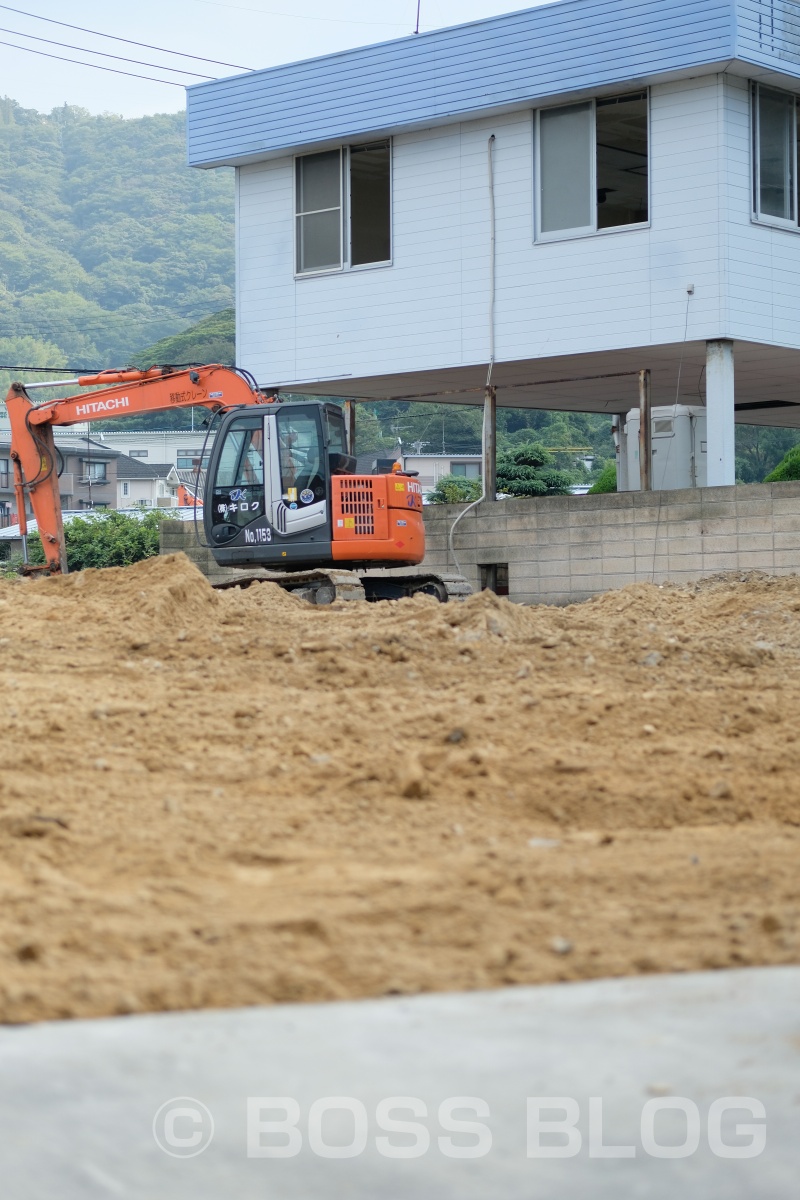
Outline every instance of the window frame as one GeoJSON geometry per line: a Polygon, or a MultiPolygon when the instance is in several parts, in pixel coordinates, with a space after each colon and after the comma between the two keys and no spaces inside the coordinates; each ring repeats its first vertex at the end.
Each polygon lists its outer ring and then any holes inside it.
{"type": "Polygon", "coordinates": [[[82,469],[82,478],[88,483],[90,480],[92,484],[105,484],[109,482],[108,469],[108,465],[107,461],[87,458],[81,459],[82,469]]]}
{"type": "Polygon", "coordinates": [[[176,459],[176,469],[181,470],[196,470],[197,461],[200,460],[201,469],[206,469],[210,461],[210,451],[206,450],[204,456],[201,452],[201,448],[196,450],[185,451],[177,450],[175,455],[176,459]],[[184,461],[189,459],[188,465],[184,461]],[[180,460],[184,460],[183,466],[180,460]]]}
{"type": "Polygon", "coordinates": [[[450,474],[473,481],[482,479],[482,462],[479,460],[451,460],[450,467],[450,474]],[[470,468],[474,468],[474,472],[470,472],[470,468]]]}
{"type": "Polygon", "coordinates": [[[340,152],[340,186],[341,208],[340,243],[340,265],[304,271],[299,269],[298,256],[298,219],[304,214],[298,213],[298,162],[304,158],[329,151],[321,150],[294,156],[292,167],[293,191],[293,242],[294,278],[298,280],[336,274],[353,273],[393,267],[394,243],[394,140],[390,137],[365,141],[357,141],[331,148],[340,152]],[[372,263],[352,264],[351,180],[350,153],[352,148],[362,149],[382,145],[388,145],[389,155],[389,230],[390,258],[372,263]]]}
{"type": "Polygon", "coordinates": [[[540,244],[597,237],[647,229],[652,226],[652,119],[651,88],[645,87],[623,92],[615,92],[585,99],[577,99],[567,104],[562,103],[542,106],[533,111],[533,171],[534,179],[533,198],[533,242],[540,244]],[[637,95],[645,94],[647,109],[647,147],[648,151],[647,194],[647,220],[606,228],[598,228],[597,210],[597,101],[637,95]],[[541,185],[542,181],[540,119],[543,112],[580,106],[588,103],[590,107],[591,123],[590,196],[594,197],[594,220],[592,225],[570,229],[542,232],[541,227],[541,185]]]}
{"type": "Polygon", "coordinates": [[[347,254],[344,269],[356,272],[390,267],[393,263],[394,239],[393,206],[393,167],[394,159],[392,138],[385,138],[364,142],[353,142],[346,147],[345,186],[346,210],[345,210],[347,254]],[[373,262],[356,264],[352,263],[351,179],[350,156],[352,148],[367,149],[387,145],[389,153],[389,236],[390,253],[389,258],[373,262]]]}
{"type": "Polygon", "coordinates": [[[344,268],[345,239],[344,234],[346,217],[345,213],[344,162],[345,158],[344,147],[340,146],[327,150],[316,151],[312,153],[293,156],[293,201],[294,265],[296,278],[306,278],[326,274],[340,273],[344,268]],[[339,224],[339,265],[327,266],[310,270],[301,270],[299,260],[299,223],[303,216],[326,212],[335,212],[336,208],[312,210],[300,213],[298,185],[299,165],[303,159],[314,157],[319,154],[333,153],[339,151],[339,201],[338,210],[340,215],[339,224]]]}
{"type": "Polygon", "coordinates": [[[759,225],[786,230],[792,232],[800,232],[800,182],[798,178],[798,169],[800,165],[800,156],[798,142],[800,135],[800,95],[782,88],[774,87],[768,84],[764,85],[757,81],[751,81],[750,91],[751,153],[751,222],[759,225]],[[782,94],[794,100],[794,113],[792,142],[793,158],[793,198],[795,217],[790,219],[760,212],[761,178],[760,129],[760,108],[759,97],[762,87],[769,91],[782,94]]]}

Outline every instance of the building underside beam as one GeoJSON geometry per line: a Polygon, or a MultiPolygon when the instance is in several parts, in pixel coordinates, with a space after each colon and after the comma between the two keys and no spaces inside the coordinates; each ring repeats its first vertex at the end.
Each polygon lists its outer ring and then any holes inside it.
{"type": "MultiPolygon", "coordinates": [[[[491,382],[496,391],[496,407],[621,415],[638,408],[638,373],[643,368],[650,370],[652,407],[679,404],[705,406],[709,389],[707,344],[705,340],[514,361],[495,362],[491,382]]],[[[736,392],[732,418],[738,423],[800,428],[800,350],[760,343],[722,341],[732,349],[710,355],[713,393],[729,396],[717,413],[725,412],[730,427],[730,394],[733,354],[736,362],[736,392]]],[[[390,400],[482,406],[485,398],[485,363],[439,369],[315,381],[305,380],[284,385],[287,392],[355,398],[373,401],[390,400]]]]}

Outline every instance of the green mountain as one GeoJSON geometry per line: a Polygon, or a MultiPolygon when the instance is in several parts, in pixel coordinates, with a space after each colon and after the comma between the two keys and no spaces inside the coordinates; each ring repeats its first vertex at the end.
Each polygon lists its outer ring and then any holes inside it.
{"type": "Polygon", "coordinates": [[[153,365],[191,365],[211,363],[220,363],[226,366],[233,366],[235,361],[235,310],[230,308],[211,315],[185,331],[162,339],[132,356],[132,363],[143,368],[153,365]]]}
{"type": "Polygon", "coordinates": [[[138,356],[142,347],[173,334],[233,304],[234,260],[233,171],[194,171],[186,166],[184,115],[179,113],[128,119],[106,114],[97,117],[68,104],[45,115],[6,99],[0,101],[0,365],[102,367],[124,364],[138,356]]]}
{"type": "MultiPolygon", "coordinates": [[[[143,368],[153,365],[174,366],[218,363],[231,367],[235,360],[235,309],[229,308],[209,316],[183,332],[162,339],[131,357],[131,364],[143,368]]],[[[119,418],[95,424],[98,430],[151,429],[181,429],[196,428],[209,414],[199,407],[193,414],[191,409],[173,409],[119,418]]]]}

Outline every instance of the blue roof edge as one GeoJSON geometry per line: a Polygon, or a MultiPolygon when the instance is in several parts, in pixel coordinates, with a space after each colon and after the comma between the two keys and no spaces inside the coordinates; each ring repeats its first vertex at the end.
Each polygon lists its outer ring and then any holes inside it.
{"type": "Polygon", "coordinates": [[[546,99],[719,69],[738,63],[800,78],[800,0],[560,0],[497,16],[196,85],[187,89],[187,145],[189,165],[204,167],[244,164],[335,141],[447,123],[532,105],[546,99]],[[485,73],[475,69],[483,58],[490,67],[485,73]]]}

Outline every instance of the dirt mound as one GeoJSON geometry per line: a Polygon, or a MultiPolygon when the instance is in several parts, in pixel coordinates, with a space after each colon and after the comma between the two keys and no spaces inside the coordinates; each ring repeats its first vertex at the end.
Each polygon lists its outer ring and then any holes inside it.
{"type": "Polygon", "coordinates": [[[0,683],[4,698],[5,755],[0,780],[0,1020],[362,995],[799,960],[797,866],[800,845],[800,759],[794,715],[800,695],[800,581],[796,577],[719,579],[689,588],[637,584],[571,608],[521,608],[487,593],[447,606],[425,597],[394,603],[309,606],[268,583],[217,594],[182,555],[59,579],[0,584],[0,683]]]}

